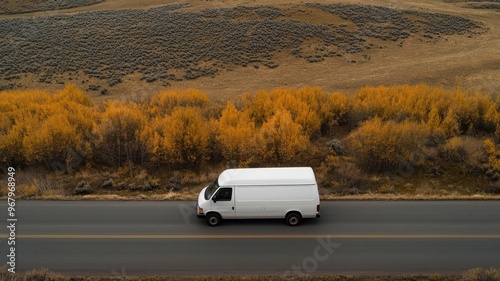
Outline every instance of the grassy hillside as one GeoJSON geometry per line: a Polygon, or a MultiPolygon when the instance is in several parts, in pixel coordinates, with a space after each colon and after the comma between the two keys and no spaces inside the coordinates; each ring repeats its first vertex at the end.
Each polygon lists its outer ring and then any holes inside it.
{"type": "Polygon", "coordinates": [[[69,0],[52,0],[38,1],[16,0],[2,0],[0,8],[0,14],[17,14],[34,12],[41,11],[46,11],[63,9],[67,9],[84,6],[91,5],[105,1],[103,0],[69,0]]]}
{"type": "Polygon", "coordinates": [[[494,77],[497,73],[498,27],[499,22],[494,11],[465,8],[462,3],[447,3],[435,0],[424,2],[405,1],[397,7],[381,2],[381,6],[344,3],[279,3],[242,5],[238,2],[210,1],[204,4],[195,1],[138,9],[113,9],[111,0],[102,10],[35,17],[9,17],[0,20],[0,51],[4,61],[0,66],[0,89],[29,89],[60,90],[66,82],[74,83],[92,95],[111,94],[113,98],[125,98],[152,93],[171,87],[182,88],[195,87],[207,92],[210,96],[237,97],[242,92],[263,88],[268,90],[285,85],[297,87],[308,85],[316,85],[331,91],[339,89],[353,91],[365,85],[416,83],[424,82],[449,86],[461,85],[477,89],[498,90],[494,77]]]}

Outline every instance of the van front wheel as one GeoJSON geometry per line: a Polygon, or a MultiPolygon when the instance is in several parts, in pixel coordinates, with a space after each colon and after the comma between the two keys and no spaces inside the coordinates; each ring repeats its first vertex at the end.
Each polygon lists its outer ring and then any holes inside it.
{"type": "Polygon", "coordinates": [[[207,216],[207,222],[209,226],[215,226],[219,225],[222,219],[221,218],[219,214],[213,213],[209,213],[207,216]]]}
{"type": "Polygon", "coordinates": [[[289,226],[296,226],[300,223],[301,219],[301,218],[300,214],[296,212],[291,212],[293,213],[288,213],[286,217],[286,221],[289,226]]]}

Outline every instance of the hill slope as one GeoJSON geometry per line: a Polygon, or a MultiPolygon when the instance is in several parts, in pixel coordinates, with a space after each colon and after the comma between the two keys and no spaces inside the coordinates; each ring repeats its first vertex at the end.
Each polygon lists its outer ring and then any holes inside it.
{"type": "Polygon", "coordinates": [[[162,89],[172,87],[196,87],[220,99],[231,97],[256,88],[268,89],[281,86],[293,86],[316,85],[329,90],[351,91],[365,85],[416,83],[425,82],[430,84],[480,89],[493,93],[498,91],[500,71],[499,24],[498,13],[490,9],[472,9],[460,2],[448,3],[435,0],[421,1],[385,1],[385,7],[323,1],[307,4],[276,1],[259,3],[214,1],[204,2],[185,1],[176,4],[159,5],[170,1],[151,1],[139,4],[128,1],[108,1],[95,5],[67,10],[63,13],[49,12],[4,17],[0,22],[0,51],[4,59],[0,66],[0,89],[31,88],[54,90],[69,82],[74,83],[98,97],[100,93],[110,93],[112,98],[134,98],[151,95],[162,89]]]}

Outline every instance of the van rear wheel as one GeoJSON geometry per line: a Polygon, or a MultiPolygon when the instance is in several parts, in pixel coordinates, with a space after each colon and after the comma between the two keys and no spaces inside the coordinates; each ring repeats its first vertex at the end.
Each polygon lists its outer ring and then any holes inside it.
{"type": "Polygon", "coordinates": [[[289,226],[298,226],[296,225],[300,224],[302,218],[301,217],[300,213],[294,212],[290,213],[288,213],[286,217],[286,221],[289,226]]]}
{"type": "Polygon", "coordinates": [[[221,218],[219,214],[215,213],[209,213],[207,216],[207,222],[209,226],[215,226],[219,225],[222,219],[221,218]]]}

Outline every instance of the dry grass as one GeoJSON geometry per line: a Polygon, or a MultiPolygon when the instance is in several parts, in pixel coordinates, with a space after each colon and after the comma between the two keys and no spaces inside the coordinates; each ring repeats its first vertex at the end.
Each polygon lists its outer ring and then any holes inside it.
{"type": "Polygon", "coordinates": [[[17,280],[22,281],[29,281],[33,280],[42,281],[64,281],[71,280],[92,281],[96,280],[115,281],[128,280],[147,281],[145,280],[158,281],[162,280],[169,281],[177,280],[190,281],[199,281],[203,280],[216,281],[233,281],[237,280],[252,281],[280,281],[284,280],[305,281],[310,281],[314,280],[323,281],[394,281],[398,280],[415,281],[500,281],[500,270],[493,268],[487,269],[477,268],[469,270],[460,275],[432,274],[384,275],[310,275],[290,276],[268,275],[230,276],[146,276],[142,277],[124,276],[71,276],[63,275],[44,269],[38,269],[32,270],[20,275],[14,275],[8,272],[5,266],[0,269],[0,280],[11,281],[17,280]]]}
{"type": "Polygon", "coordinates": [[[46,269],[38,269],[32,270],[20,275],[14,275],[8,272],[5,266],[0,269],[0,280],[11,281],[17,280],[22,281],[29,281],[33,280],[42,281],[60,281],[75,280],[88,281],[101,280],[110,281],[133,280],[142,281],[151,280],[158,281],[162,280],[169,281],[177,280],[190,281],[199,281],[203,280],[216,281],[232,281],[236,280],[253,281],[280,281],[284,280],[305,281],[310,281],[314,280],[323,281],[394,281],[398,280],[415,281],[500,281],[500,270],[495,268],[486,269],[478,268],[472,269],[465,272],[460,275],[432,274],[385,275],[317,275],[286,276],[272,275],[228,276],[147,276],[143,277],[121,276],[68,276],[55,273],[46,269]]]}
{"type": "MultiPolygon", "coordinates": [[[[188,170],[167,172],[138,169],[130,177],[130,171],[126,168],[115,170],[104,168],[100,170],[83,170],[74,174],[55,174],[47,173],[42,169],[19,170],[16,175],[17,185],[17,198],[31,200],[121,200],[125,201],[144,200],[164,201],[173,200],[197,200],[200,190],[215,179],[225,167],[219,165],[207,167],[202,171],[196,172],[188,170]],[[84,182],[90,185],[91,189],[88,193],[74,193],[75,188],[79,182],[84,182]],[[171,184],[172,180],[178,184],[178,189],[173,188],[171,184]],[[146,183],[154,183],[153,187],[147,188],[146,183]],[[107,182],[112,185],[102,185],[107,182]]],[[[322,200],[500,200],[500,195],[495,190],[497,185],[491,183],[482,176],[476,176],[472,174],[460,174],[462,167],[456,167],[454,172],[453,167],[447,166],[447,174],[443,175],[438,178],[422,174],[423,168],[406,177],[394,175],[368,174],[357,169],[348,162],[344,161],[338,167],[335,160],[328,164],[323,163],[316,171],[318,183],[320,187],[320,196],[322,200]],[[489,184],[491,188],[484,188],[489,184]]],[[[2,187],[0,196],[6,196],[6,187],[2,187]]]]}

